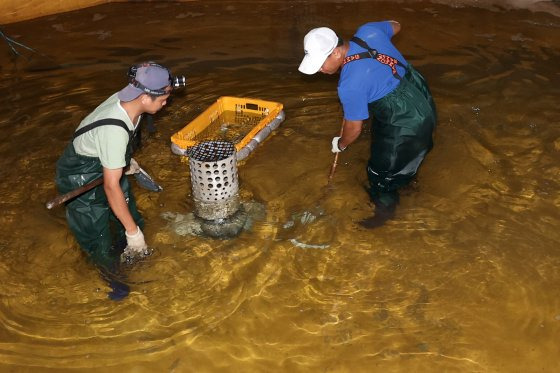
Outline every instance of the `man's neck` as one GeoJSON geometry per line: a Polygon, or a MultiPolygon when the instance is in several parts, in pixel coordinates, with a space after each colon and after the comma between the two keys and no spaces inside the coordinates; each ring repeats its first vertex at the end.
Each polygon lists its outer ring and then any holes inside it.
{"type": "Polygon", "coordinates": [[[343,59],[347,56],[349,49],[349,43],[348,41],[344,41],[342,47],[342,51],[343,59]]]}
{"type": "Polygon", "coordinates": [[[121,106],[126,112],[134,126],[136,126],[139,118],[142,113],[141,106],[139,102],[138,103],[136,98],[135,100],[127,102],[120,101],[121,106]]]}

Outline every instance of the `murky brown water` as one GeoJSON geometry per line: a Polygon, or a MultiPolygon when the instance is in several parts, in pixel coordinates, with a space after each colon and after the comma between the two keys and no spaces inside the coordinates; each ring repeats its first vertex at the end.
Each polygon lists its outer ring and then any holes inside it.
{"type": "Polygon", "coordinates": [[[0,144],[0,370],[19,372],[74,369],[82,371],[187,372],[223,371],[350,372],[551,372],[560,370],[560,194],[560,105],[560,18],[523,10],[495,11],[421,3],[404,4],[355,2],[331,3],[221,1],[212,2],[112,4],[5,26],[4,32],[53,58],[13,59],[3,42],[0,57],[3,95],[0,125],[5,138],[0,144]],[[131,295],[119,304],[106,299],[107,286],[81,253],[66,226],[63,209],[48,212],[42,204],[54,194],[54,164],[81,118],[125,83],[125,71],[131,63],[154,59],[189,77],[189,85],[157,119],[158,131],[135,157],[166,189],[160,195],[136,188],[139,205],[147,221],[146,238],[156,249],[156,254],[133,270],[131,295]],[[355,223],[373,211],[363,190],[369,142],[367,134],[341,155],[332,189],[325,188],[331,163],[330,140],[339,130],[341,112],[336,97],[336,77],[304,76],[297,71],[305,31],[319,25],[329,25],[348,37],[364,21],[398,19],[404,28],[394,41],[406,57],[428,78],[440,115],[433,149],[420,171],[418,183],[403,196],[397,219],[376,231],[361,230],[355,223]],[[224,241],[177,235],[160,214],[192,212],[188,166],[170,151],[169,137],[222,95],[253,97],[284,103],[287,120],[240,168],[242,197],[264,203],[268,216],[236,239],[224,241]]]}

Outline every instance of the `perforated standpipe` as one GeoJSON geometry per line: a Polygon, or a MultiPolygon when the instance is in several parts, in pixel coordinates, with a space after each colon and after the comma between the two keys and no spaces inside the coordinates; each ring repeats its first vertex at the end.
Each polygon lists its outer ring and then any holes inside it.
{"type": "Polygon", "coordinates": [[[226,218],[238,211],[240,206],[236,151],[234,144],[230,142],[220,141],[207,141],[199,144],[189,150],[189,160],[193,197],[194,197],[195,213],[200,218],[213,221],[226,218]]]}

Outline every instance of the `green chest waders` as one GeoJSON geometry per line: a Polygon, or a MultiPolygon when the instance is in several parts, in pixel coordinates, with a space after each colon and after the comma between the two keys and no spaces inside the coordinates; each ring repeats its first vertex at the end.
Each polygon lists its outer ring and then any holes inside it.
{"type": "Polygon", "coordinates": [[[432,134],[436,124],[436,114],[435,105],[428,87],[422,75],[413,68],[410,64],[406,67],[396,59],[382,54],[371,48],[361,39],[355,37],[350,40],[369,51],[346,57],[344,64],[363,58],[370,58],[391,68],[393,76],[400,81],[399,85],[390,93],[381,99],[371,102],[368,107],[372,121],[372,138],[370,156],[367,167],[367,171],[370,187],[370,196],[374,201],[379,200],[386,205],[394,202],[398,198],[397,189],[407,184],[412,180],[426,155],[433,147],[432,134]],[[404,77],[399,76],[395,66],[401,66],[407,70],[404,77]]]}
{"type": "MultiPolygon", "coordinates": [[[[109,205],[102,184],[66,203],[66,215],[69,227],[76,238],[81,248],[85,251],[95,264],[111,272],[115,270],[120,260],[120,253],[126,244],[125,229],[113,213],[109,205]]],[[[103,168],[98,157],[90,157],[77,154],[71,141],[56,165],[56,185],[61,194],[69,192],[103,176],[103,168]]],[[[125,158],[128,166],[132,153],[131,140],[133,133],[128,129],[123,121],[114,119],[104,119],[90,124],[75,132],[73,139],[94,128],[105,125],[113,125],[120,126],[130,135],[125,158]]],[[[128,205],[129,210],[136,223],[143,229],[144,221],[137,209],[127,178],[124,174],[120,181],[120,185],[128,205]]]]}

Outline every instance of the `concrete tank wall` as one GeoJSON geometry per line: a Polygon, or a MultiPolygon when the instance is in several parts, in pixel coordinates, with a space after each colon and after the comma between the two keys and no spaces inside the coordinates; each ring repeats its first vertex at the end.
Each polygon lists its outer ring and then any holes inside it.
{"type": "MultiPolygon", "coordinates": [[[[6,24],[30,19],[53,14],[70,11],[102,4],[116,2],[126,2],[129,0],[0,0],[0,24],[6,24]]],[[[539,11],[551,13],[556,16],[560,16],[560,2],[557,0],[488,0],[484,1],[476,0],[368,0],[371,1],[394,1],[402,3],[404,7],[407,2],[414,2],[423,1],[456,6],[469,6],[494,9],[527,9],[533,11],[539,11]]],[[[356,0],[329,0],[329,2],[336,3],[342,3],[356,0]]],[[[205,1],[203,0],[173,0],[178,2],[205,1]]],[[[136,0],[134,1],[157,2],[166,0],[136,0]]],[[[306,2],[323,2],[326,0],[309,0],[306,2]]],[[[285,0],[276,0],[280,2],[285,0]]],[[[219,2],[215,2],[219,6],[219,2]]]]}
{"type": "Polygon", "coordinates": [[[38,0],[0,0],[0,24],[6,24],[30,19],[53,14],[70,11],[96,5],[119,1],[119,0],[38,0]]]}

